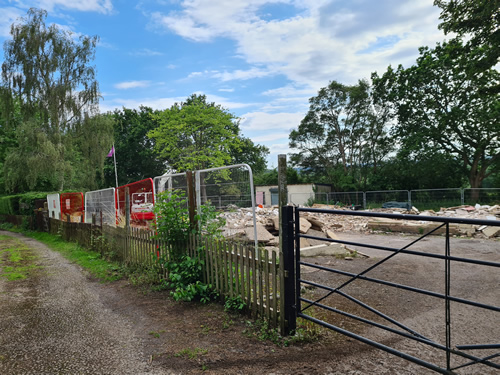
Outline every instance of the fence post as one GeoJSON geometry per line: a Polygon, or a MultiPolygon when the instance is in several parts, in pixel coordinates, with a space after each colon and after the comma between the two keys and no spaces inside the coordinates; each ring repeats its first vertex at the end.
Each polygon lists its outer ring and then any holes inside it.
{"type": "Polygon", "coordinates": [[[126,227],[127,231],[130,227],[130,202],[129,189],[127,186],[125,189],[125,211],[126,227]]]}
{"type": "Polygon", "coordinates": [[[282,278],[284,286],[284,308],[282,312],[281,326],[283,335],[288,335],[296,330],[296,303],[295,299],[296,295],[295,287],[296,285],[294,268],[295,264],[294,253],[294,225],[293,221],[294,213],[294,206],[284,206],[281,210],[281,219],[280,223],[281,231],[280,242],[282,246],[281,250],[283,265],[283,271],[282,278]]]}
{"type": "Polygon", "coordinates": [[[195,219],[196,214],[195,213],[196,208],[195,193],[193,189],[193,175],[192,171],[187,171],[186,173],[187,193],[188,203],[189,215],[190,225],[192,229],[196,228],[197,223],[195,219]]]}
{"type": "Polygon", "coordinates": [[[466,204],[464,202],[464,191],[466,191],[462,188],[460,189],[461,193],[461,205],[462,205],[466,204]]]}

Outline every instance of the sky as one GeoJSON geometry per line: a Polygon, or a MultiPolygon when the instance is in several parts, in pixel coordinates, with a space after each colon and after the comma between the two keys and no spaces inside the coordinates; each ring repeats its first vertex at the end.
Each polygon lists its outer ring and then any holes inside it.
{"type": "MultiPolygon", "coordinates": [[[[433,47],[446,38],[438,26],[440,9],[433,6],[433,0],[146,0],[142,1],[120,0],[0,0],[0,43],[10,38],[10,25],[24,15],[31,6],[48,10],[47,24],[54,23],[79,35],[97,35],[100,39],[94,61],[102,97],[100,104],[101,113],[119,108],[138,108],[142,105],[161,110],[186,100],[193,93],[206,95],[208,100],[220,105],[241,119],[240,126],[243,135],[269,148],[268,168],[276,168],[278,154],[289,154],[288,136],[291,130],[297,128],[309,107],[308,100],[333,80],[346,84],[354,84],[360,79],[369,79],[372,72],[383,73],[389,65],[407,67],[415,63],[420,45],[433,47]]],[[[0,52],[0,63],[3,59],[3,48],[0,52]]]]}

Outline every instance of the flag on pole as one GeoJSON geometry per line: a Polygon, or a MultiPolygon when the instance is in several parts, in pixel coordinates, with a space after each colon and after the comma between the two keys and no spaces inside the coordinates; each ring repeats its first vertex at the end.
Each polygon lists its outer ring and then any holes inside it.
{"type": "Polygon", "coordinates": [[[113,144],[111,151],[110,149],[110,151],[107,155],[107,157],[111,157],[113,156],[115,151],[114,146],[113,144]]]}

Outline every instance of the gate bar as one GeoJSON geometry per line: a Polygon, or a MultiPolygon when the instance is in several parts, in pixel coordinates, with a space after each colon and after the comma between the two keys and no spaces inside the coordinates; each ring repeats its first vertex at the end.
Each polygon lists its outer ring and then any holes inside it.
{"type": "MultiPolygon", "coordinates": [[[[439,298],[444,299],[445,295],[434,292],[390,282],[365,276],[360,276],[359,279],[393,287],[439,298]]],[[[481,303],[450,296],[449,299],[451,301],[473,306],[478,307],[489,310],[496,311],[500,312],[500,307],[495,306],[487,305],[481,303]]],[[[305,262],[300,262],[300,264],[306,266],[323,270],[347,276],[354,276],[355,274],[345,271],[338,270],[332,269],[326,267],[305,262]]],[[[334,290],[334,288],[329,287],[311,282],[306,280],[301,280],[301,282],[312,285],[329,290],[334,290]]]]}
{"type": "Polygon", "coordinates": [[[377,342],[343,329],[304,314],[298,312],[298,317],[308,320],[342,334],[387,352],[394,355],[415,363],[435,371],[442,374],[449,375],[453,375],[452,372],[435,365],[427,362],[420,359],[399,351],[387,346],[377,342]]]}
{"type": "MultiPolygon", "coordinates": [[[[399,335],[428,345],[436,348],[437,349],[446,350],[446,346],[435,342],[427,340],[393,328],[349,313],[329,306],[318,303],[319,304],[314,304],[320,307],[330,311],[362,322],[373,326],[399,335]]],[[[500,354],[496,354],[485,358],[479,358],[461,351],[457,350],[451,349],[451,352],[464,358],[469,359],[475,361],[469,364],[480,363],[478,362],[484,363],[496,368],[500,368],[500,366],[492,362],[487,361],[488,359],[493,358],[500,355],[500,354]]],[[[300,299],[310,303],[314,301],[303,298],[300,299]]]]}
{"type": "MultiPolygon", "coordinates": [[[[302,234],[299,237],[304,238],[313,239],[323,241],[347,245],[363,247],[368,248],[385,251],[396,252],[412,255],[421,256],[430,258],[443,259],[443,260],[447,259],[444,255],[428,253],[410,250],[402,250],[395,248],[383,246],[352,242],[350,241],[338,240],[302,234]]],[[[466,263],[491,266],[496,267],[500,267],[500,263],[456,257],[450,256],[448,259],[459,262],[466,263]]],[[[419,237],[419,241],[425,237],[419,237]]]]}

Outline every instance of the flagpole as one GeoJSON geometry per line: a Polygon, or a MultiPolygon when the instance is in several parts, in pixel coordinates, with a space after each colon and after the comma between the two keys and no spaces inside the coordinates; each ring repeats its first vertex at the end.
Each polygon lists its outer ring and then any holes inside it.
{"type": "Polygon", "coordinates": [[[116,165],[116,151],[114,147],[114,142],[113,145],[113,155],[114,161],[115,175],[116,187],[118,187],[118,181],[116,165]]]}

